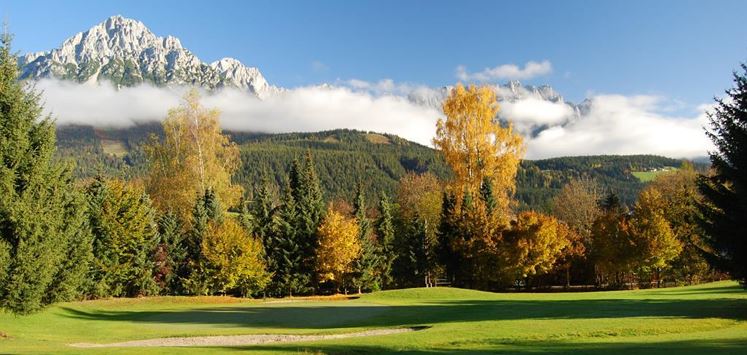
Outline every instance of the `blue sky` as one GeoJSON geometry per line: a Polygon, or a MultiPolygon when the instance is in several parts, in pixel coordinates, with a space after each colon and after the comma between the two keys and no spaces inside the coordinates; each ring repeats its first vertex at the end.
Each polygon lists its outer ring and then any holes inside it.
{"type": "Polygon", "coordinates": [[[441,86],[457,82],[456,69],[460,64],[472,72],[505,64],[523,65],[529,61],[550,61],[553,71],[524,81],[536,84],[550,84],[570,100],[577,102],[592,94],[657,95],[679,101],[687,108],[709,101],[730,85],[730,72],[747,58],[747,29],[743,17],[747,10],[747,1],[439,1],[199,1],[2,1],[0,7],[2,16],[16,35],[15,48],[22,52],[46,50],[56,47],[66,38],[116,14],[141,20],[158,35],[173,35],[181,39],[183,45],[207,62],[229,55],[260,68],[271,83],[287,87],[354,79],[373,81],[389,78],[399,82],[441,86]]]}

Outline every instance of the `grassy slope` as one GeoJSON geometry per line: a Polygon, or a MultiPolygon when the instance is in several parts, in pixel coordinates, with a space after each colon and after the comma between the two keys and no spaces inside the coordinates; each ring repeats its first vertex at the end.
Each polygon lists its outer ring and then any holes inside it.
{"type": "Polygon", "coordinates": [[[653,171],[632,171],[631,174],[636,177],[639,181],[644,182],[648,182],[652,181],[659,175],[666,173],[675,171],[676,169],[672,168],[672,169],[659,170],[653,171]]]}
{"type": "Polygon", "coordinates": [[[10,337],[0,341],[0,353],[60,352],[79,353],[142,353],[143,349],[70,349],[64,344],[78,342],[108,342],[168,336],[267,333],[320,333],[345,332],[368,328],[393,327],[405,325],[431,325],[430,329],[411,333],[300,344],[283,344],[234,348],[147,348],[148,353],[221,353],[230,350],[253,350],[264,353],[333,352],[367,351],[373,353],[403,351],[415,353],[602,353],[691,353],[696,354],[747,353],[747,293],[733,283],[723,282],[693,287],[614,292],[540,294],[497,294],[456,289],[414,289],[379,292],[351,301],[305,301],[290,303],[270,303],[220,298],[179,298],[123,299],[60,304],[36,315],[21,318],[0,313],[0,329],[10,337]]]}

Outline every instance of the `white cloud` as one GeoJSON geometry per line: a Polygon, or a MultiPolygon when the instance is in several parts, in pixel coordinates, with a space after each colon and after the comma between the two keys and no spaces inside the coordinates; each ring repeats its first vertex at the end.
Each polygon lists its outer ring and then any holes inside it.
{"type": "MultiPolygon", "coordinates": [[[[691,117],[680,117],[671,113],[672,101],[653,96],[599,95],[592,97],[588,114],[578,117],[567,104],[547,102],[531,96],[516,101],[502,103],[502,116],[510,119],[519,131],[526,135],[527,158],[534,159],[561,156],[603,154],[658,154],[677,158],[702,156],[713,147],[702,131],[707,119],[704,112],[712,106],[703,104],[691,117]],[[532,137],[528,134],[538,127],[548,127],[532,137]]],[[[436,120],[443,116],[436,107],[445,92],[423,86],[394,83],[391,79],[373,83],[351,80],[344,86],[319,86],[295,88],[263,100],[236,90],[225,90],[203,96],[203,105],[222,110],[222,124],[225,129],[274,133],[314,131],[344,128],[390,133],[429,146],[434,133],[436,120]]],[[[73,123],[100,126],[126,127],[141,122],[161,120],[166,116],[168,109],[179,104],[185,88],[167,89],[145,85],[117,90],[109,84],[94,85],[44,79],[36,85],[42,91],[46,109],[61,124],[73,123]]]]}
{"type": "Polygon", "coordinates": [[[80,84],[73,82],[47,79],[37,82],[36,89],[42,91],[42,98],[46,111],[53,114],[59,124],[85,124],[97,126],[126,127],[137,123],[157,120],[165,117],[169,108],[178,105],[180,98],[184,94],[184,89],[167,90],[149,85],[143,85],[136,87],[125,87],[118,90],[112,85],[108,83],[96,84],[80,84]]]}
{"type": "MultiPolygon", "coordinates": [[[[317,86],[292,89],[261,101],[249,93],[233,90],[225,90],[212,94],[203,94],[203,105],[217,108],[222,112],[221,121],[223,128],[232,130],[265,132],[271,133],[315,131],[344,128],[391,133],[422,144],[429,144],[435,132],[435,123],[440,114],[434,109],[414,104],[403,97],[391,95],[377,96],[343,87],[317,86]]],[[[127,127],[140,122],[161,120],[166,116],[168,109],[178,105],[186,88],[168,89],[145,85],[117,90],[109,84],[96,85],[78,84],[55,80],[44,80],[38,83],[37,88],[43,90],[43,98],[47,112],[51,112],[60,124],[84,124],[98,126],[127,127]]]]}
{"type": "Polygon", "coordinates": [[[691,158],[705,155],[712,145],[703,132],[703,127],[706,122],[705,106],[699,106],[700,113],[693,117],[685,117],[667,116],[659,112],[665,112],[669,103],[659,97],[645,96],[600,95],[593,97],[589,113],[564,125],[553,126],[527,141],[527,157],[532,159],[562,156],[602,154],[655,154],[678,158],[691,158]]]}
{"type": "Polygon", "coordinates": [[[529,61],[521,68],[515,64],[507,64],[501,65],[491,68],[486,68],[479,72],[469,73],[465,66],[458,66],[456,70],[456,75],[459,80],[466,81],[479,81],[484,82],[509,79],[529,79],[548,74],[552,72],[552,65],[550,61],[546,60],[541,62],[529,61]]]}
{"type": "Polygon", "coordinates": [[[530,97],[513,102],[503,102],[500,106],[500,115],[512,121],[517,129],[527,133],[531,128],[546,125],[551,126],[563,124],[571,118],[574,112],[570,105],[560,102],[552,102],[539,99],[539,98],[530,97]]]}

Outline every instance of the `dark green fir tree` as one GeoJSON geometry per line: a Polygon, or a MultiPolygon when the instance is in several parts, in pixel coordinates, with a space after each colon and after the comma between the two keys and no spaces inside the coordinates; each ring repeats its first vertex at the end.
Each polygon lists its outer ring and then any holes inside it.
{"type": "Polygon", "coordinates": [[[0,307],[15,313],[24,314],[32,313],[53,302],[71,299],[81,294],[87,274],[91,251],[91,236],[85,213],[85,202],[81,193],[74,188],[70,167],[56,163],[53,157],[55,150],[55,126],[52,118],[43,116],[39,95],[28,89],[19,81],[16,57],[11,50],[11,35],[3,34],[0,42],[0,307]]]}
{"type": "Polygon", "coordinates": [[[699,178],[698,185],[705,201],[699,206],[703,216],[701,224],[706,233],[707,239],[710,245],[709,258],[717,268],[729,272],[747,288],[747,213],[747,65],[741,64],[742,71],[733,73],[734,87],[726,91],[728,99],[717,99],[715,109],[709,114],[710,126],[707,134],[717,149],[710,154],[713,173],[699,178]]]}

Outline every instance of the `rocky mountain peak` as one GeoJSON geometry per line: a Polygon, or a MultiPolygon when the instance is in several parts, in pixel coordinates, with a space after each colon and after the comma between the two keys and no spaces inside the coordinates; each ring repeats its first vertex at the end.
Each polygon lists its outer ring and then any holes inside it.
{"type": "Polygon", "coordinates": [[[93,82],[108,81],[118,86],[131,86],[147,83],[159,86],[195,85],[209,89],[232,88],[247,90],[261,98],[280,90],[268,84],[258,68],[245,66],[236,59],[226,58],[210,64],[205,63],[183,46],[178,38],[172,36],[158,37],[140,21],[117,15],[111,17],[83,32],[78,33],[64,41],[60,47],[49,51],[29,54],[19,58],[22,78],[34,80],[53,78],[89,83],[93,82]]]}

